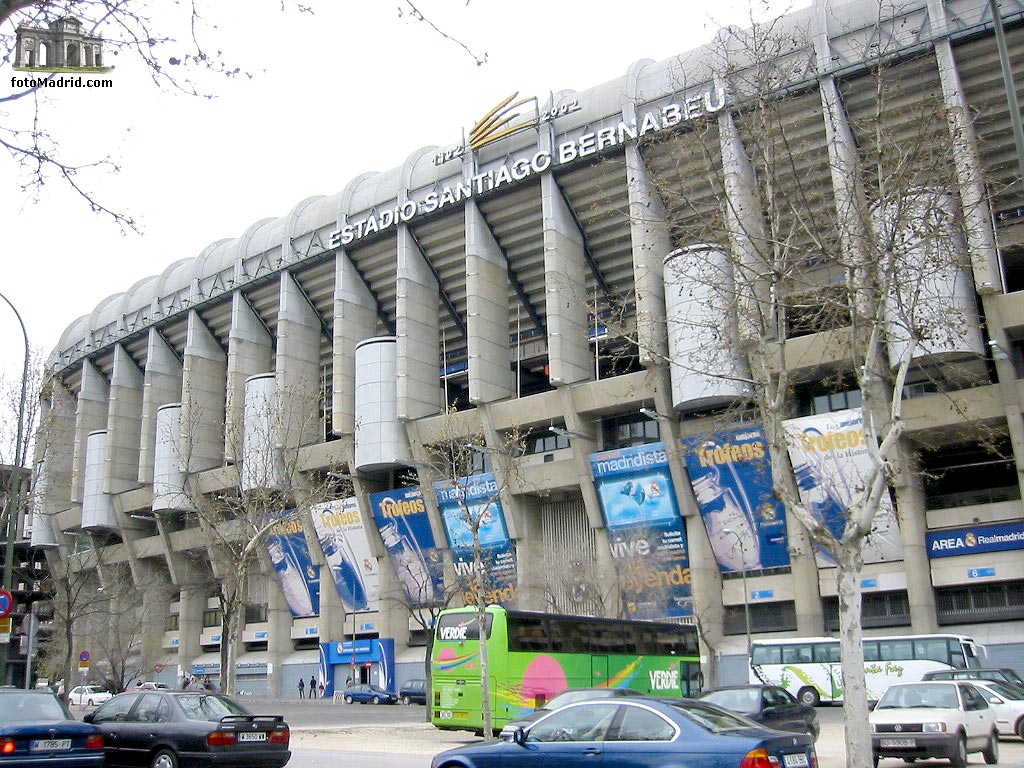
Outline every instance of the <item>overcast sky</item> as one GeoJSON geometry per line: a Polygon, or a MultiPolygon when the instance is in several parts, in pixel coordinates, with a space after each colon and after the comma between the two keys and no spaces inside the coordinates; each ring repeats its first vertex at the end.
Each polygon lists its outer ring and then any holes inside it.
{"type": "MultiPolygon", "coordinates": [[[[212,241],[239,236],[259,219],[283,216],[307,196],[335,194],[360,173],[393,169],[420,146],[456,144],[465,128],[512,92],[541,99],[562,89],[584,90],[621,76],[639,58],[663,59],[705,43],[725,24],[747,25],[751,11],[746,0],[640,0],[611,4],[540,0],[423,0],[417,4],[433,22],[488,61],[480,67],[458,44],[398,13],[399,2],[312,2],[316,14],[303,14],[274,0],[250,0],[244,3],[210,2],[205,40],[231,62],[253,73],[253,78],[205,79],[202,84],[218,98],[195,98],[154,87],[138,61],[116,57],[113,89],[48,89],[42,122],[60,141],[64,159],[82,163],[108,156],[122,168],[118,174],[94,173],[78,178],[103,204],[138,219],[143,234],[124,233],[54,179],[35,203],[19,188],[24,176],[7,156],[0,157],[0,289],[20,311],[32,343],[50,354],[66,327],[106,298],[184,257],[195,257],[212,241]]],[[[0,302],[0,373],[9,378],[21,374],[21,331],[10,310],[0,302]]],[[[809,5],[811,0],[753,0],[758,17],[809,5]]],[[[26,105],[2,104],[0,127],[6,127],[26,105]]],[[[0,65],[0,98],[11,93],[11,65],[0,65]]],[[[155,18],[175,7],[172,0],[151,0],[155,18]]],[[[14,34],[10,20],[1,32],[14,34]]]]}

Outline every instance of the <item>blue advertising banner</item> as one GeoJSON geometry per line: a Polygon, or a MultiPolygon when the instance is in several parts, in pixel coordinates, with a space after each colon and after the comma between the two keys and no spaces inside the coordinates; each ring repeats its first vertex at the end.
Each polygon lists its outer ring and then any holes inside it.
{"type": "Polygon", "coordinates": [[[371,551],[366,531],[359,513],[355,497],[313,505],[310,510],[313,526],[317,534],[328,568],[346,612],[362,612],[379,610],[379,577],[377,561],[371,551]]]}
{"type": "Polygon", "coordinates": [[[788,566],[790,562],[784,505],[775,496],[772,483],[772,465],[763,428],[747,428],[718,432],[710,438],[688,438],[681,440],[685,455],[685,462],[693,489],[716,560],[722,572],[736,572],[788,566]]]}
{"type": "Polygon", "coordinates": [[[679,512],[664,444],[659,443],[590,455],[591,467],[609,535],[612,556],[617,568],[624,606],[630,618],[666,618],[692,616],[692,597],[685,526],[679,512]]]}
{"type": "Polygon", "coordinates": [[[485,589],[487,602],[511,607],[515,605],[517,597],[517,570],[515,548],[509,536],[502,506],[499,497],[499,487],[493,473],[479,475],[435,483],[434,488],[454,562],[454,568],[462,587],[464,605],[477,604],[476,590],[470,577],[474,572],[473,535],[472,526],[479,521],[478,534],[482,562],[486,571],[485,589]]]}
{"type": "MultiPolygon", "coordinates": [[[[845,533],[848,506],[861,495],[873,464],[866,444],[862,409],[848,409],[784,421],[789,453],[802,503],[809,513],[822,521],[838,539],[845,533]]],[[[903,560],[902,542],[897,520],[889,494],[883,494],[869,534],[862,549],[864,563],[877,563],[903,560]]],[[[835,558],[819,546],[815,551],[819,567],[835,565],[835,558]]]]}
{"type": "MultiPolygon", "coordinates": [[[[301,522],[296,519],[282,521],[271,528],[266,539],[269,555],[275,569],[275,577],[284,595],[292,615],[297,618],[315,616],[319,615],[320,568],[312,563],[308,545],[301,522]]],[[[290,509],[286,514],[294,511],[290,509]]]]}
{"type": "Polygon", "coordinates": [[[926,544],[929,559],[1001,551],[1024,549],[1024,523],[1003,523],[948,530],[939,532],[930,532],[926,534],[926,544]]]}
{"type": "Polygon", "coordinates": [[[370,499],[371,511],[390,559],[411,606],[433,605],[443,598],[443,560],[434,540],[421,490],[418,486],[371,494],[370,499]]]}

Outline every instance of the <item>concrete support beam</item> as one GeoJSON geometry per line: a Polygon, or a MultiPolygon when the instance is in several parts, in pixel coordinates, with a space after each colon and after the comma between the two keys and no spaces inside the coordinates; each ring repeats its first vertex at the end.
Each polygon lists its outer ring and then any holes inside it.
{"type": "Polygon", "coordinates": [[[228,460],[237,460],[241,454],[244,407],[245,382],[248,377],[273,370],[274,342],[264,325],[240,292],[235,292],[232,298],[232,316],[229,334],[226,377],[225,424],[225,455],[228,460]]]}
{"type": "Polygon", "coordinates": [[[194,472],[218,466],[223,462],[224,430],[226,387],[226,355],[197,312],[189,312],[187,337],[184,359],[181,424],[181,454],[189,472],[194,472]]]}
{"type": "Polygon", "coordinates": [[[110,386],[110,399],[107,426],[107,445],[103,492],[114,494],[138,487],[144,380],[143,374],[122,345],[117,345],[114,350],[114,360],[110,386]]]}
{"type": "Polygon", "coordinates": [[[81,384],[79,390],[76,412],[71,498],[75,502],[81,502],[83,498],[87,438],[90,432],[106,428],[107,423],[109,399],[109,384],[105,377],[88,359],[82,362],[81,384]]]}
{"type": "Polygon", "coordinates": [[[424,257],[415,243],[407,226],[398,227],[397,240],[396,311],[397,315],[397,413],[400,420],[414,419],[441,411],[439,379],[440,343],[439,318],[439,287],[424,257]]]}
{"type": "Polygon", "coordinates": [[[315,443],[323,438],[323,428],[320,415],[324,373],[320,366],[321,326],[319,317],[290,273],[283,272],[280,283],[280,306],[278,315],[276,369],[277,406],[279,412],[280,434],[285,450],[291,453],[300,446],[315,443]]]}
{"type": "Polygon", "coordinates": [[[378,319],[376,302],[346,253],[339,252],[335,264],[334,341],[332,409],[332,431],[338,435],[353,435],[355,428],[355,348],[358,342],[375,337],[378,319]]]}
{"type": "Polygon", "coordinates": [[[183,365],[156,328],[151,328],[149,334],[146,362],[144,374],[144,386],[139,451],[139,481],[143,483],[151,483],[153,479],[153,465],[156,440],[156,413],[161,406],[170,403],[181,402],[183,365]]]}

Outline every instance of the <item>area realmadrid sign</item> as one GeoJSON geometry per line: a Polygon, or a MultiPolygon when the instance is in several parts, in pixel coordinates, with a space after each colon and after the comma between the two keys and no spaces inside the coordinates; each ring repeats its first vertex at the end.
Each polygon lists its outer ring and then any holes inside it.
{"type": "MultiPolygon", "coordinates": [[[[649,134],[666,130],[721,111],[726,105],[725,91],[719,88],[696,93],[680,101],[661,104],[638,114],[634,120],[608,119],[606,124],[594,129],[591,123],[578,134],[560,141],[551,151],[539,148],[443,187],[423,192],[418,199],[411,198],[352,223],[348,223],[330,233],[329,247],[335,248],[349,245],[365,237],[411,221],[418,216],[435,212],[477,196],[492,192],[502,187],[519,183],[550,169],[604,153],[649,134]]],[[[515,93],[489,112],[474,128],[469,146],[462,145],[446,150],[434,158],[439,165],[525,129],[577,110],[578,106],[565,111],[560,107],[525,121],[517,121],[518,113],[508,111],[532,100],[514,102],[515,93]]]]}

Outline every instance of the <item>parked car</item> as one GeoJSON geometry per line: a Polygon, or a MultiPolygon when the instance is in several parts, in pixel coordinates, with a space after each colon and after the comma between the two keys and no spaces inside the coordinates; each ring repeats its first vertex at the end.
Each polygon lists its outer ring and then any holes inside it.
{"type": "Polygon", "coordinates": [[[135,684],[134,689],[136,690],[140,689],[145,690],[170,690],[170,688],[167,684],[150,681],[140,681],[135,684]]]}
{"type": "Polygon", "coordinates": [[[886,690],[869,716],[872,733],[872,746],[875,765],[880,757],[895,757],[908,761],[930,757],[947,758],[954,768],[965,768],[969,752],[981,752],[987,765],[998,763],[999,747],[995,713],[978,689],[966,681],[925,681],[892,685],[886,690]]]}
{"type": "Polygon", "coordinates": [[[540,766],[598,764],[603,768],[632,768],[672,764],[690,764],[710,768],[744,765],[754,767],[806,768],[817,764],[813,741],[807,734],[782,734],[759,725],[735,713],[698,700],[645,697],[620,697],[576,702],[547,713],[528,726],[514,728],[512,739],[473,744],[441,752],[432,759],[431,768],[468,768],[491,765],[540,766]]]}
{"type": "Polygon", "coordinates": [[[402,704],[407,705],[414,703],[422,704],[426,705],[427,696],[426,679],[411,679],[402,684],[398,693],[398,697],[402,704]]]}
{"type": "Polygon", "coordinates": [[[394,704],[398,701],[398,697],[393,693],[389,692],[378,686],[371,684],[357,684],[347,688],[344,692],[344,699],[345,703],[350,703],[357,702],[363,704],[394,704]]]}
{"type": "Polygon", "coordinates": [[[699,698],[743,715],[770,728],[810,734],[816,741],[820,732],[820,726],[816,709],[800,702],[787,691],[779,686],[750,684],[750,685],[724,686],[708,690],[701,694],[699,698]]]}
{"type": "Polygon", "coordinates": [[[996,714],[996,724],[1000,735],[1017,736],[1024,740],[1024,695],[1014,687],[998,681],[977,680],[970,683],[980,691],[996,714]]]}
{"type": "Polygon", "coordinates": [[[1006,683],[1017,688],[1024,695],[1024,679],[1013,668],[969,668],[967,669],[951,669],[934,671],[926,673],[922,676],[922,680],[991,680],[1006,683]]]}
{"type": "Polygon", "coordinates": [[[551,712],[570,703],[623,696],[644,696],[643,692],[627,688],[582,688],[564,691],[554,696],[540,707],[533,711],[509,721],[501,730],[500,737],[510,739],[516,727],[524,727],[551,712]]]}
{"type": "Polygon", "coordinates": [[[104,766],[104,739],[98,727],[76,720],[52,691],[5,688],[0,691],[0,766],[32,766],[60,768],[104,766]]]}
{"type": "Polygon", "coordinates": [[[94,685],[84,685],[73,687],[69,694],[69,703],[77,705],[96,706],[109,700],[113,695],[103,687],[94,685]]]}
{"type": "Polygon", "coordinates": [[[290,758],[290,728],[281,715],[254,715],[239,703],[224,695],[201,691],[135,690],[117,695],[84,717],[86,721],[99,726],[103,733],[107,766],[149,766],[153,768],[176,768],[180,765],[244,768],[282,768],[290,758]]]}

